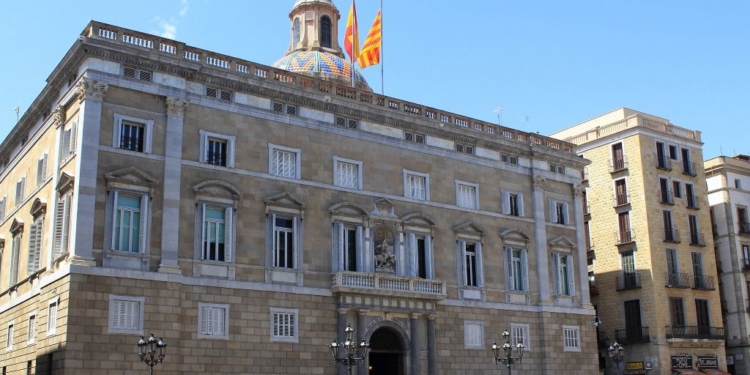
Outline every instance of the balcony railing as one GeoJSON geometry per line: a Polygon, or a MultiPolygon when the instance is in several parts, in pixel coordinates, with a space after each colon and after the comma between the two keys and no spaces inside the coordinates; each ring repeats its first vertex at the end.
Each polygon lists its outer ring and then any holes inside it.
{"type": "Polygon", "coordinates": [[[687,162],[683,161],[682,166],[683,170],[682,172],[684,175],[695,176],[697,175],[696,170],[696,166],[694,162],[687,162]]]}
{"type": "Polygon", "coordinates": [[[635,241],[635,234],[630,230],[626,230],[628,231],[623,231],[615,232],[615,237],[616,243],[617,245],[621,245],[631,243],[635,241]]]}
{"type": "Polygon", "coordinates": [[[649,327],[640,327],[638,328],[628,328],[619,330],[615,330],[615,339],[618,343],[627,345],[628,344],[650,343],[649,327]]]}
{"type": "Polygon", "coordinates": [[[624,205],[629,204],[629,194],[625,193],[621,193],[619,194],[615,194],[614,197],[614,206],[616,207],[624,205]]]}
{"type": "Polygon", "coordinates": [[[739,225],[740,234],[743,235],[750,235],[750,223],[742,223],[742,221],[739,225]]]}
{"type": "Polygon", "coordinates": [[[333,273],[332,288],[333,291],[351,291],[361,293],[369,291],[374,294],[383,294],[387,295],[400,294],[407,296],[420,297],[432,299],[443,299],[446,295],[446,284],[441,280],[434,280],[400,276],[389,274],[350,272],[345,271],[333,273]]]}
{"type": "Polygon", "coordinates": [[[636,289],[641,288],[641,282],[639,273],[625,273],[616,278],[617,284],[617,290],[620,291],[625,290],[636,289]]]}
{"type": "Polygon", "coordinates": [[[725,331],[724,327],[694,326],[666,326],[666,339],[698,339],[721,340],[725,340],[725,331]]]}
{"type": "Polygon", "coordinates": [[[745,271],[750,271],[750,258],[742,258],[741,261],[742,269],[745,271]]]}
{"type": "Polygon", "coordinates": [[[675,228],[665,228],[664,233],[664,242],[677,243],[681,243],[680,239],[679,230],[675,228]]]}
{"type": "Polygon", "coordinates": [[[657,157],[657,163],[656,167],[659,169],[670,171],[672,170],[671,161],[667,155],[666,155],[662,157],[661,158],[657,157]]]}
{"type": "Polygon", "coordinates": [[[713,276],[699,275],[701,276],[693,276],[693,289],[706,290],[715,290],[714,281],[713,276]]]}
{"type": "Polygon", "coordinates": [[[624,170],[628,169],[628,165],[626,156],[621,158],[615,158],[610,160],[610,173],[615,173],[624,170]]]}
{"type": "Polygon", "coordinates": [[[699,209],[699,207],[698,198],[694,195],[688,195],[687,198],[687,208],[694,209],[699,209]]]}
{"type": "Polygon", "coordinates": [[[669,190],[662,189],[659,194],[660,203],[664,204],[673,205],[675,205],[673,191],[669,190]]]}
{"type": "Polygon", "coordinates": [[[590,295],[599,295],[598,287],[597,286],[595,280],[589,280],[589,287],[590,295]]]}
{"type": "Polygon", "coordinates": [[[675,288],[683,288],[687,289],[692,287],[691,282],[691,278],[689,274],[685,273],[665,273],[665,277],[666,287],[675,288]]]}
{"type": "Polygon", "coordinates": [[[701,232],[692,232],[690,235],[690,245],[697,246],[705,247],[706,245],[703,233],[701,232]]]}

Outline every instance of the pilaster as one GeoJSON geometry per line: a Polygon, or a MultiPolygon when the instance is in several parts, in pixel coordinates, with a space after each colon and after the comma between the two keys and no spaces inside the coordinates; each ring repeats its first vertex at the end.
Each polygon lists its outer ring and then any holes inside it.
{"type": "Polygon", "coordinates": [[[410,350],[411,358],[411,374],[420,374],[419,357],[419,341],[418,332],[419,318],[420,314],[413,313],[410,317],[410,342],[411,346],[410,350]]]}
{"type": "Polygon", "coordinates": [[[576,251],[577,259],[576,259],[581,296],[581,303],[583,308],[591,308],[588,279],[588,266],[587,249],[585,249],[585,239],[583,213],[583,204],[582,195],[585,189],[582,185],[574,184],[572,186],[574,212],[576,231],[576,240],[577,246],[576,251]]]}
{"type": "Polygon", "coordinates": [[[533,176],[533,208],[535,224],[534,227],[534,234],[536,251],[537,273],[539,288],[540,304],[545,305],[549,305],[552,303],[550,295],[549,264],[547,240],[544,195],[544,188],[546,184],[546,178],[542,176],[533,176]]]}

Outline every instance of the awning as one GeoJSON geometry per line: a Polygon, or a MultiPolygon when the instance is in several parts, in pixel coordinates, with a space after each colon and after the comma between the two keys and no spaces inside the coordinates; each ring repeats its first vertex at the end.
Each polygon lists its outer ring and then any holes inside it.
{"type": "Polygon", "coordinates": [[[707,374],[718,375],[732,375],[729,373],[721,370],[715,369],[703,369],[701,371],[707,374]]]}
{"type": "Polygon", "coordinates": [[[676,373],[683,375],[701,375],[706,374],[697,370],[691,369],[672,369],[673,372],[676,373]]]}

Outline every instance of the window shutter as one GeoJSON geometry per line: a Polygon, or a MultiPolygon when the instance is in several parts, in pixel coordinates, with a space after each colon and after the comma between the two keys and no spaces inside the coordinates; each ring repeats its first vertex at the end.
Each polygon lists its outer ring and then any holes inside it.
{"type": "Polygon", "coordinates": [[[30,232],[29,253],[27,265],[27,270],[28,274],[32,274],[39,270],[39,266],[40,258],[42,237],[43,219],[39,218],[35,222],[30,228],[30,232]]]}
{"type": "Polygon", "coordinates": [[[148,223],[150,218],[149,209],[149,195],[142,195],[140,203],[140,217],[139,240],[138,238],[139,244],[138,248],[140,253],[147,253],[148,223]]]}
{"type": "Polygon", "coordinates": [[[567,265],[567,269],[569,288],[569,295],[574,297],[575,293],[574,270],[573,265],[573,260],[572,255],[568,255],[564,257],[567,265]]]}
{"type": "Polygon", "coordinates": [[[556,202],[552,200],[549,200],[549,208],[550,218],[550,222],[555,223],[557,222],[557,215],[556,206],[556,202]]]}
{"type": "Polygon", "coordinates": [[[18,280],[18,268],[21,238],[20,234],[13,238],[11,261],[10,280],[10,285],[16,284],[18,280]]]}
{"type": "Polygon", "coordinates": [[[268,263],[269,266],[275,266],[276,252],[276,234],[274,229],[275,225],[275,219],[276,215],[272,213],[267,216],[267,224],[268,222],[267,231],[267,245],[271,248],[267,251],[268,263]]]}
{"type": "Polygon", "coordinates": [[[333,224],[333,236],[332,240],[333,246],[333,255],[336,262],[334,270],[342,271],[346,270],[346,257],[344,243],[344,229],[343,224],[338,222],[333,224]]]}
{"type": "Polygon", "coordinates": [[[424,237],[425,245],[425,261],[426,275],[428,279],[432,279],[434,276],[432,257],[432,238],[429,234],[424,237]]]}
{"type": "Polygon", "coordinates": [[[553,254],[553,260],[554,280],[555,290],[556,294],[560,294],[561,290],[559,276],[560,271],[559,268],[559,255],[557,254],[553,254]]]}
{"type": "Polygon", "coordinates": [[[70,217],[71,203],[72,193],[65,194],[64,203],[64,209],[62,221],[62,237],[61,248],[62,252],[58,255],[61,255],[68,252],[69,246],[69,223],[70,217]]]}
{"type": "Polygon", "coordinates": [[[364,228],[361,226],[357,226],[356,230],[357,260],[357,271],[364,271],[364,240],[365,242],[364,235],[364,228]]]}
{"type": "Polygon", "coordinates": [[[523,196],[522,194],[518,194],[517,197],[517,202],[519,217],[525,217],[524,209],[523,196]]]}
{"type": "Polygon", "coordinates": [[[206,233],[207,228],[206,227],[206,204],[201,204],[201,242],[200,247],[201,255],[201,259],[207,259],[207,244],[208,240],[207,237],[208,233],[206,233]]]}
{"type": "Polygon", "coordinates": [[[460,257],[460,261],[458,264],[460,269],[458,274],[461,275],[462,280],[461,281],[461,285],[468,285],[468,280],[466,272],[467,268],[466,255],[466,242],[463,240],[458,240],[458,252],[460,257]]]}
{"type": "Polygon", "coordinates": [[[410,264],[408,275],[412,277],[418,277],[419,259],[417,241],[415,233],[408,233],[406,242],[407,246],[407,254],[409,254],[410,264]]]}
{"type": "MultiPolygon", "coordinates": [[[[118,208],[119,192],[114,190],[113,197],[113,201],[112,208],[113,206],[112,221],[112,228],[111,249],[118,249],[119,247],[116,241],[119,236],[117,234],[120,230],[117,224],[118,222],[118,215],[120,215],[118,208]]],[[[120,227],[122,224],[120,222],[120,227]]]]}
{"type": "Polygon", "coordinates": [[[476,270],[477,286],[482,288],[483,284],[483,266],[482,245],[478,241],[475,245],[476,257],[476,270]]]}
{"type": "Polygon", "coordinates": [[[527,249],[523,249],[521,250],[522,276],[522,290],[527,291],[529,290],[528,281],[528,253],[527,249]]]}
{"type": "Polygon", "coordinates": [[[293,219],[293,223],[292,244],[293,244],[292,251],[292,255],[293,263],[291,269],[298,269],[298,260],[300,257],[300,218],[295,216],[293,219]]]}
{"type": "Polygon", "coordinates": [[[506,192],[502,192],[502,214],[503,214],[507,215],[511,213],[510,206],[510,193],[506,192]]]}
{"type": "Polygon", "coordinates": [[[226,207],[225,210],[225,221],[224,236],[225,258],[225,262],[232,262],[233,258],[233,246],[232,248],[233,240],[234,219],[233,217],[234,211],[233,207],[226,207]]]}
{"type": "Polygon", "coordinates": [[[64,130],[62,134],[62,141],[60,149],[60,153],[62,160],[70,154],[70,145],[71,133],[71,129],[67,129],[69,130],[64,130]]]}
{"type": "Polygon", "coordinates": [[[77,122],[73,122],[70,132],[70,136],[69,149],[68,148],[69,154],[71,154],[75,151],[76,147],[77,138],[77,122]]]}
{"type": "Polygon", "coordinates": [[[506,275],[505,279],[506,285],[506,290],[514,290],[513,283],[513,276],[514,271],[513,266],[512,251],[512,247],[505,247],[504,246],[506,275]]]}
{"type": "Polygon", "coordinates": [[[569,217],[568,209],[568,205],[569,204],[565,203],[563,205],[563,216],[564,214],[563,220],[564,224],[568,225],[570,224],[569,217]]]}
{"type": "Polygon", "coordinates": [[[61,198],[58,198],[55,211],[55,219],[54,238],[53,249],[54,259],[61,255],[62,249],[62,233],[65,201],[65,197],[61,198]]]}

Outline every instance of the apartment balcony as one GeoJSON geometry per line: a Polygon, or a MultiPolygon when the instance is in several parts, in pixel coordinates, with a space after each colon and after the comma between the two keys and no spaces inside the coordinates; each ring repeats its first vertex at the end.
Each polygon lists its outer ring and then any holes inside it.
{"type": "Polygon", "coordinates": [[[693,276],[693,289],[702,290],[708,290],[710,291],[715,290],[714,277],[710,276],[700,275],[702,276],[693,276]]]}
{"type": "Polygon", "coordinates": [[[673,205],[675,204],[674,199],[674,195],[672,191],[670,190],[666,190],[662,189],[659,194],[660,203],[669,205],[673,205]]]}
{"type": "Polygon", "coordinates": [[[610,159],[610,167],[609,171],[610,173],[614,173],[626,170],[628,169],[628,166],[627,157],[624,157],[620,158],[610,159]]]}
{"type": "Polygon", "coordinates": [[[699,209],[699,203],[698,198],[694,195],[688,195],[687,198],[687,208],[696,210],[699,209]]]}
{"type": "Polygon", "coordinates": [[[589,280],[589,287],[590,295],[593,296],[599,295],[598,286],[597,288],[596,281],[594,280],[589,280]]]}
{"type": "Polygon", "coordinates": [[[624,245],[629,244],[635,242],[635,234],[630,230],[626,230],[628,231],[623,231],[615,232],[615,237],[616,245],[624,245]]]}
{"type": "Polygon", "coordinates": [[[614,197],[614,207],[618,207],[630,204],[629,198],[629,194],[615,194],[614,197]]]}
{"type": "Polygon", "coordinates": [[[696,339],[719,340],[725,340],[726,336],[724,327],[694,326],[666,326],[666,339],[696,339]]]}
{"type": "Polygon", "coordinates": [[[587,250],[587,260],[592,260],[596,259],[595,248],[592,246],[590,246],[587,250]]]}
{"type": "Polygon", "coordinates": [[[744,258],[742,259],[741,260],[741,265],[743,270],[746,271],[750,271],[750,258],[744,258]]]}
{"type": "Polygon", "coordinates": [[[664,242],[673,243],[680,243],[680,237],[679,230],[675,228],[665,228],[664,231],[664,242]]]}
{"type": "Polygon", "coordinates": [[[441,280],[433,280],[379,273],[367,273],[343,271],[333,273],[331,291],[335,293],[344,293],[367,294],[389,296],[398,296],[421,299],[441,300],[446,298],[446,283],[441,280]]]}
{"type": "Polygon", "coordinates": [[[621,291],[641,288],[640,274],[636,272],[637,273],[625,273],[620,276],[616,278],[617,287],[617,291],[621,291]]]}
{"type": "Polygon", "coordinates": [[[743,222],[739,223],[739,234],[745,236],[750,236],[750,223],[741,223],[743,222]]]}
{"type": "Polygon", "coordinates": [[[583,210],[584,218],[588,220],[589,219],[590,219],[591,212],[590,209],[590,204],[588,201],[584,201],[586,202],[583,202],[583,210]]]}
{"type": "Polygon", "coordinates": [[[683,161],[682,166],[682,173],[685,175],[693,176],[693,177],[697,176],[696,168],[696,164],[693,162],[687,162],[683,161]]]}
{"type": "Polygon", "coordinates": [[[690,245],[694,246],[705,247],[706,245],[704,236],[702,232],[694,232],[690,234],[690,245]]]}
{"type": "Polygon", "coordinates": [[[650,341],[649,327],[640,327],[638,328],[628,328],[619,330],[615,330],[615,341],[619,343],[625,345],[632,344],[649,343],[650,341]]]}
{"type": "Polygon", "coordinates": [[[581,171],[581,178],[583,183],[584,183],[588,182],[589,178],[589,175],[587,167],[583,167],[585,168],[581,171]]]}
{"type": "Polygon", "coordinates": [[[659,169],[667,171],[671,171],[672,169],[671,161],[667,155],[666,155],[661,158],[657,157],[657,161],[656,165],[657,169],[659,169]]]}
{"type": "Polygon", "coordinates": [[[665,277],[666,287],[671,288],[679,288],[688,289],[692,287],[691,278],[690,274],[684,273],[665,273],[665,277]]]}

